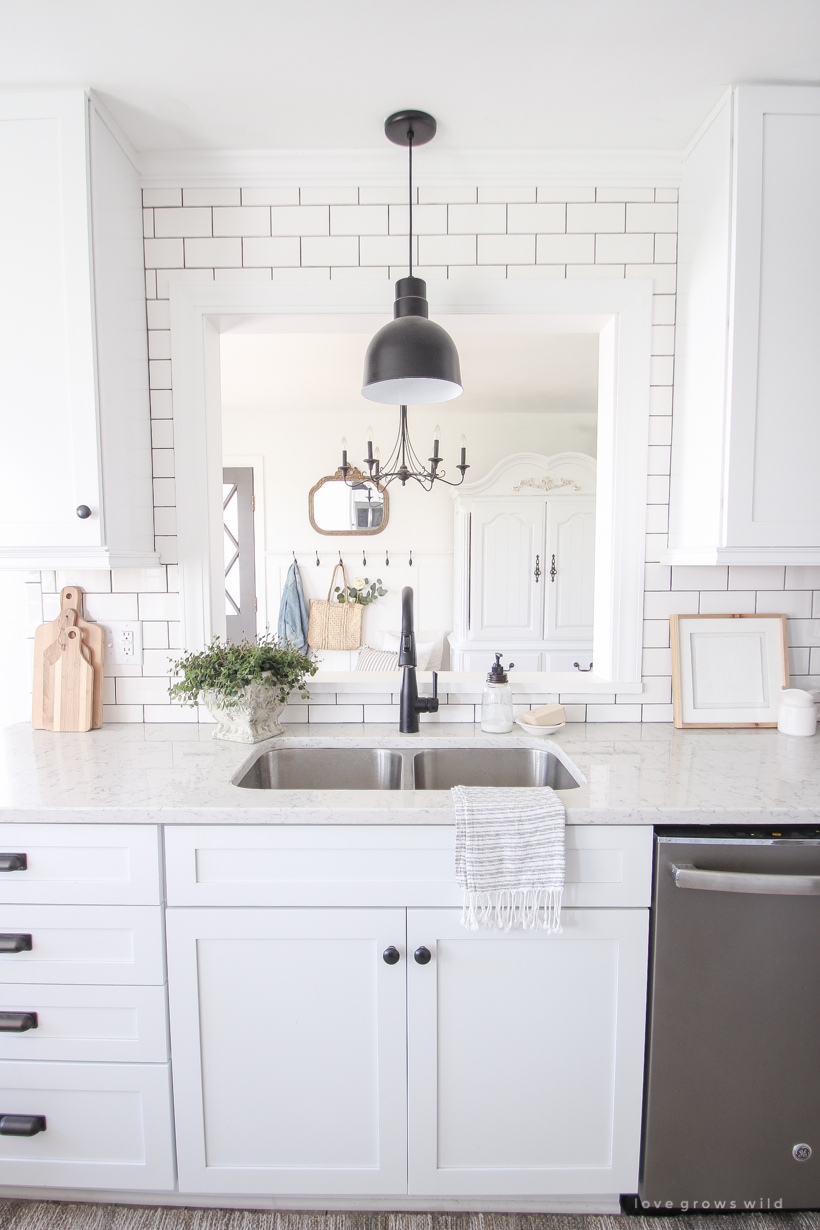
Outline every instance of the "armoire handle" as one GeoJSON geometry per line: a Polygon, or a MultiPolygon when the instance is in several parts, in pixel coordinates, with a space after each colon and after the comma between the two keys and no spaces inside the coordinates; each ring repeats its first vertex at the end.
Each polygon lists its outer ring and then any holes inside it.
{"type": "Polygon", "coordinates": [[[538,583],[541,575],[542,571],[540,567],[540,556],[536,554],[536,562],[535,566],[534,575],[536,583],[538,583]]]}
{"type": "Polygon", "coordinates": [[[556,562],[556,557],[553,553],[551,561],[550,576],[551,580],[554,584],[557,573],[556,562]]]}

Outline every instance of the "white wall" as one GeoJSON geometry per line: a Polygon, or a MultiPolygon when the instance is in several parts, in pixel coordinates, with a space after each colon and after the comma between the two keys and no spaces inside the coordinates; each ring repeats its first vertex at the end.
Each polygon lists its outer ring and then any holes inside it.
{"type": "MultiPolygon", "coordinates": [[[[669,613],[782,611],[788,615],[792,680],[799,686],[820,688],[820,568],[748,567],[672,568],[658,564],[667,540],[675,326],[677,191],[670,188],[557,187],[512,184],[504,188],[419,188],[419,268],[434,303],[437,278],[652,278],[655,288],[650,435],[643,697],[573,705],[575,720],[672,721],[669,613]]],[[[88,612],[94,618],[141,618],[147,651],[144,668],[124,667],[108,672],[106,720],[134,721],[190,720],[190,712],[167,705],[168,646],[178,645],[172,385],[168,293],[172,280],[373,279],[382,281],[389,301],[389,280],[405,275],[403,188],[221,188],[155,188],[144,190],[146,283],[154,440],[155,532],[164,567],[153,574],[104,574],[64,578],[89,589],[88,612]]],[[[31,622],[56,616],[58,576],[31,581],[31,622]]],[[[339,706],[339,716],[362,719],[363,705],[339,706]]],[[[458,717],[471,718],[471,707],[462,704],[458,717]]]]}

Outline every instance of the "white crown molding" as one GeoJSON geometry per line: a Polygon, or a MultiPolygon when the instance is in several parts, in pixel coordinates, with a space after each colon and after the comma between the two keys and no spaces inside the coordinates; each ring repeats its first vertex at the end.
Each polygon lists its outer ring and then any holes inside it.
{"type": "MultiPolygon", "coordinates": [[[[168,150],[142,151],[139,156],[143,187],[284,186],[330,185],[349,186],[401,186],[407,181],[404,161],[393,148],[348,150],[168,150]]],[[[679,185],[682,160],[681,151],[508,149],[468,150],[426,149],[418,160],[417,183],[422,186],[558,185],[630,187],[679,185]]]]}

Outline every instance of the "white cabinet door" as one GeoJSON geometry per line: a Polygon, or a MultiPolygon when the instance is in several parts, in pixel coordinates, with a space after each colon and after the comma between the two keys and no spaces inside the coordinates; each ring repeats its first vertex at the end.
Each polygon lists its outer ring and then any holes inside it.
{"type": "Polygon", "coordinates": [[[167,914],[171,1031],[180,1191],[193,1193],[328,1194],[403,1193],[406,1189],[405,912],[400,909],[170,909],[167,914]],[[381,954],[392,944],[402,954],[398,964],[388,965],[381,954]]]}
{"type": "Polygon", "coordinates": [[[542,499],[503,500],[474,501],[471,517],[469,636],[473,639],[502,636],[505,641],[537,638],[542,635],[544,578],[544,527],[545,505],[542,499]]]}
{"type": "Polygon", "coordinates": [[[151,447],[141,199],[138,169],[97,102],[81,89],[3,91],[0,100],[0,262],[4,291],[0,301],[0,404],[3,408],[4,502],[0,511],[0,566],[26,568],[71,568],[146,567],[160,563],[154,550],[151,447]],[[79,516],[76,508],[86,505],[91,515],[79,516]]]}
{"type": "Polygon", "coordinates": [[[547,549],[544,567],[547,597],[547,638],[584,638],[591,640],[593,631],[594,560],[595,556],[595,500],[582,498],[549,501],[547,516],[547,549]]]}
{"type": "Polygon", "coordinates": [[[424,944],[433,955],[427,966],[408,962],[409,1190],[412,1195],[483,1195],[614,1194],[637,1190],[641,1118],[648,918],[647,909],[564,910],[561,934],[548,936],[542,932],[472,933],[461,927],[459,910],[408,910],[408,953],[424,944]]]}

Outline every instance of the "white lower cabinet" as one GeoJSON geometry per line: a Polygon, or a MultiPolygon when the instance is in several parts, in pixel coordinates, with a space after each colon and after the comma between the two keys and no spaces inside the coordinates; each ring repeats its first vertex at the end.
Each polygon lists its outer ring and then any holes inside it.
{"type": "Polygon", "coordinates": [[[181,1192],[204,1193],[375,1195],[406,1192],[405,910],[401,909],[314,909],[170,909],[166,915],[179,1186],[181,1192]],[[392,944],[402,955],[398,964],[388,965],[381,954],[392,944]]]}
{"type": "Polygon", "coordinates": [[[167,1191],[174,1187],[173,1146],[169,1065],[161,1064],[49,1063],[4,1061],[0,1063],[0,1183],[18,1186],[167,1191]],[[46,1128],[32,1136],[5,1135],[2,1131],[2,1116],[43,1116],[46,1128]]]}
{"type": "Polygon", "coordinates": [[[611,1197],[637,1190],[640,1132],[648,930],[647,908],[565,909],[561,932],[469,933],[455,908],[284,908],[172,908],[167,911],[169,987],[179,1185],[182,1193],[440,1197],[611,1197]],[[383,955],[392,944],[400,959],[389,965],[383,955]],[[426,946],[430,960],[419,964],[412,954],[426,946]]]}
{"type": "Polygon", "coordinates": [[[458,909],[408,910],[408,952],[425,946],[432,955],[428,964],[408,963],[409,1194],[467,1197],[471,1195],[614,1194],[637,1190],[641,1112],[648,919],[646,909],[568,909],[563,912],[561,932],[470,933],[462,926],[458,909]]]}

